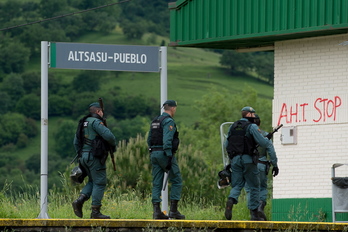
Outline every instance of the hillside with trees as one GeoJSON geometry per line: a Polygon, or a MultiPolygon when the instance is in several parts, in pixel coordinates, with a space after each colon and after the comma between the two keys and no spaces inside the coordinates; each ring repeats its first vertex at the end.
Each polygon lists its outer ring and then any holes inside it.
{"type": "MultiPolygon", "coordinates": [[[[44,41],[163,46],[167,45],[169,40],[169,19],[168,0],[137,0],[123,1],[107,7],[97,8],[116,2],[112,0],[0,0],[0,101],[1,105],[0,132],[0,190],[8,183],[12,183],[12,190],[21,191],[24,182],[39,186],[40,164],[40,50],[40,42],[44,41]],[[94,8],[98,9],[82,12],[94,8]]],[[[217,168],[221,168],[221,155],[219,127],[222,122],[240,119],[240,109],[245,105],[252,105],[263,120],[264,129],[271,129],[271,100],[273,96],[273,53],[238,53],[234,51],[181,48],[168,48],[168,97],[178,101],[178,111],[175,119],[179,126],[182,150],[179,154],[185,161],[183,175],[197,176],[189,180],[193,188],[199,187],[202,181],[189,167],[204,167],[212,176],[205,180],[215,187],[217,168]]],[[[144,194],[148,192],[148,175],[143,172],[133,173],[132,168],[127,168],[127,164],[137,165],[139,162],[130,161],[129,149],[141,149],[134,153],[134,157],[140,160],[139,155],[146,157],[147,153],[145,138],[151,119],[160,112],[160,86],[158,73],[142,73],[74,70],[59,70],[51,69],[49,73],[49,174],[49,187],[62,188],[62,180],[68,176],[69,164],[74,156],[72,141],[79,118],[86,114],[86,106],[100,97],[104,98],[108,125],[115,134],[120,144],[116,163],[121,166],[120,171],[125,173],[131,178],[114,180],[111,185],[138,188],[144,194]],[[129,145],[134,147],[127,148],[128,142],[139,139],[129,145]]],[[[202,193],[209,199],[209,188],[202,193]]],[[[142,157],[141,165],[146,165],[146,159],[142,157]]],[[[186,194],[196,194],[187,191],[186,194]]]]}

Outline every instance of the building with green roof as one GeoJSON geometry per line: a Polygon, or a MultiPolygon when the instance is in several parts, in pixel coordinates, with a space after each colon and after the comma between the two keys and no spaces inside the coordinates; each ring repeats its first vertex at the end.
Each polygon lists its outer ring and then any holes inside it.
{"type": "Polygon", "coordinates": [[[272,116],[272,126],[285,125],[273,140],[277,154],[280,173],[273,181],[273,197],[272,204],[272,220],[279,221],[348,221],[348,206],[337,196],[333,196],[333,190],[336,186],[332,184],[331,178],[348,176],[347,164],[333,168],[334,163],[347,163],[348,139],[348,77],[348,33],[348,0],[180,0],[169,4],[170,14],[170,46],[221,49],[232,49],[238,51],[274,51],[274,94],[272,116]]]}

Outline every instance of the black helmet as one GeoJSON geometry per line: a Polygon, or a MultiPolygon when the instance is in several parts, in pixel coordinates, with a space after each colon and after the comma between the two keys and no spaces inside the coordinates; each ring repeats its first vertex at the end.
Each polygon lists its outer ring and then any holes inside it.
{"type": "Polygon", "coordinates": [[[227,187],[228,187],[231,182],[231,173],[232,173],[230,169],[231,167],[230,163],[229,165],[226,165],[224,169],[218,173],[219,178],[217,185],[219,189],[221,189],[227,187]]]}
{"type": "Polygon", "coordinates": [[[77,184],[81,184],[86,176],[86,175],[83,170],[84,169],[79,167],[81,166],[77,166],[73,168],[71,172],[70,177],[72,181],[73,182],[77,184]]]}

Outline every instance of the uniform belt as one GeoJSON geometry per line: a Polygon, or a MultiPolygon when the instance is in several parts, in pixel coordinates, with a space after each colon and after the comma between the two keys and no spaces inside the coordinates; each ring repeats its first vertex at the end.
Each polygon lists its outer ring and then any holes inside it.
{"type": "Polygon", "coordinates": [[[151,148],[151,151],[163,151],[163,148],[161,147],[155,147],[151,148]]]}
{"type": "Polygon", "coordinates": [[[258,160],[258,163],[261,163],[266,165],[269,164],[269,161],[264,161],[258,160]]]}

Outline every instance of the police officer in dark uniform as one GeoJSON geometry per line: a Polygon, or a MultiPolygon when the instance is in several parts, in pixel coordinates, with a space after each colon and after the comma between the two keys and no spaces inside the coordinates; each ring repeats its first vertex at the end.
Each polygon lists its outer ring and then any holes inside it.
{"type": "Polygon", "coordinates": [[[232,183],[232,187],[226,203],[225,216],[227,220],[232,220],[232,211],[233,205],[238,203],[238,198],[246,182],[250,190],[250,196],[248,199],[248,207],[251,213],[251,220],[262,220],[266,217],[261,207],[260,198],[260,190],[259,171],[257,167],[258,159],[257,148],[256,150],[257,144],[262,147],[265,147],[269,154],[275,155],[275,151],[272,143],[260,133],[258,126],[254,123],[255,115],[255,111],[251,106],[247,106],[241,109],[242,114],[242,118],[239,120],[233,123],[229,130],[227,140],[227,151],[231,160],[231,165],[232,173],[231,177],[232,183]]]}
{"type": "Polygon", "coordinates": [[[87,183],[82,190],[78,199],[75,200],[72,204],[75,215],[82,218],[83,216],[82,208],[85,201],[92,197],[91,215],[90,219],[110,219],[110,216],[104,215],[100,212],[101,203],[107,183],[106,172],[105,156],[99,157],[95,154],[107,154],[107,151],[104,151],[105,147],[110,146],[114,151],[116,144],[116,140],[114,134],[103,124],[103,112],[101,106],[97,101],[89,105],[89,114],[80,120],[81,126],[81,131],[76,132],[74,140],[74,146],[77,153],[81,155],[79,159],[79,163],[86,173],[89,178],[87,183]],[[103,149],[98,144],[104,143],[106,144],[103,149]]]}
{"type": "Polygon", "coordinates": [[[153,186],[152,192],[153,214],[153,219],[167,219],[171,218],[176,219],[185,219],[185,216],[180,213],[177,208],[181,196],[182,186],[182,179],[179,167],[176,159],[174,155],[179,145],[179,141],[177,128],[173,118],[177,108],[177,103],[173,100],[168,100],[163,104],[164,112],[158,117],[157,117],[152,121],[147,142],[151,153],[150,157],[152,166],[153,186]],[[168,178],[172,185],[171,188],[170,198],[171,202],[170,208],[169,217],[162,212],[160,206],[164,175],[166,171],[168,174],[168,178]]]}
{"type": "MultiPolygon", "coordinates": [[[[260,208],[261,208],[263,212],[267,202],[267,197],[268,193],[267,182],[268,178],[267,178],[269,170],[271,165],[273,166],[272,170],[272,174],[274,177],[278,175],[279,171],[279,169],[277,165],[277,158],[276,153],[273,153],[269,155],[270,159],[268,161],[266,148],[258,146],[257,149],[259,157],[257,167],[258,165],[260,184],[260,199],[261,203],[260,208]]],[[[256,114],[255,115],[255,120],[254,118],[255,124],[259,127],[260,127],[261,123],[261,121],[260,117],[256,114]]],[[[267,135],[271,134],[259,128],[261,134],[265,137],[269,139],[267,135]]],[[[250,196],[250,190],[246,184],[245,188],[248,194],[248,199],[250,196]]],[[[265,216],[264,220],[266,221],[267,219],[265,216]]]]}

